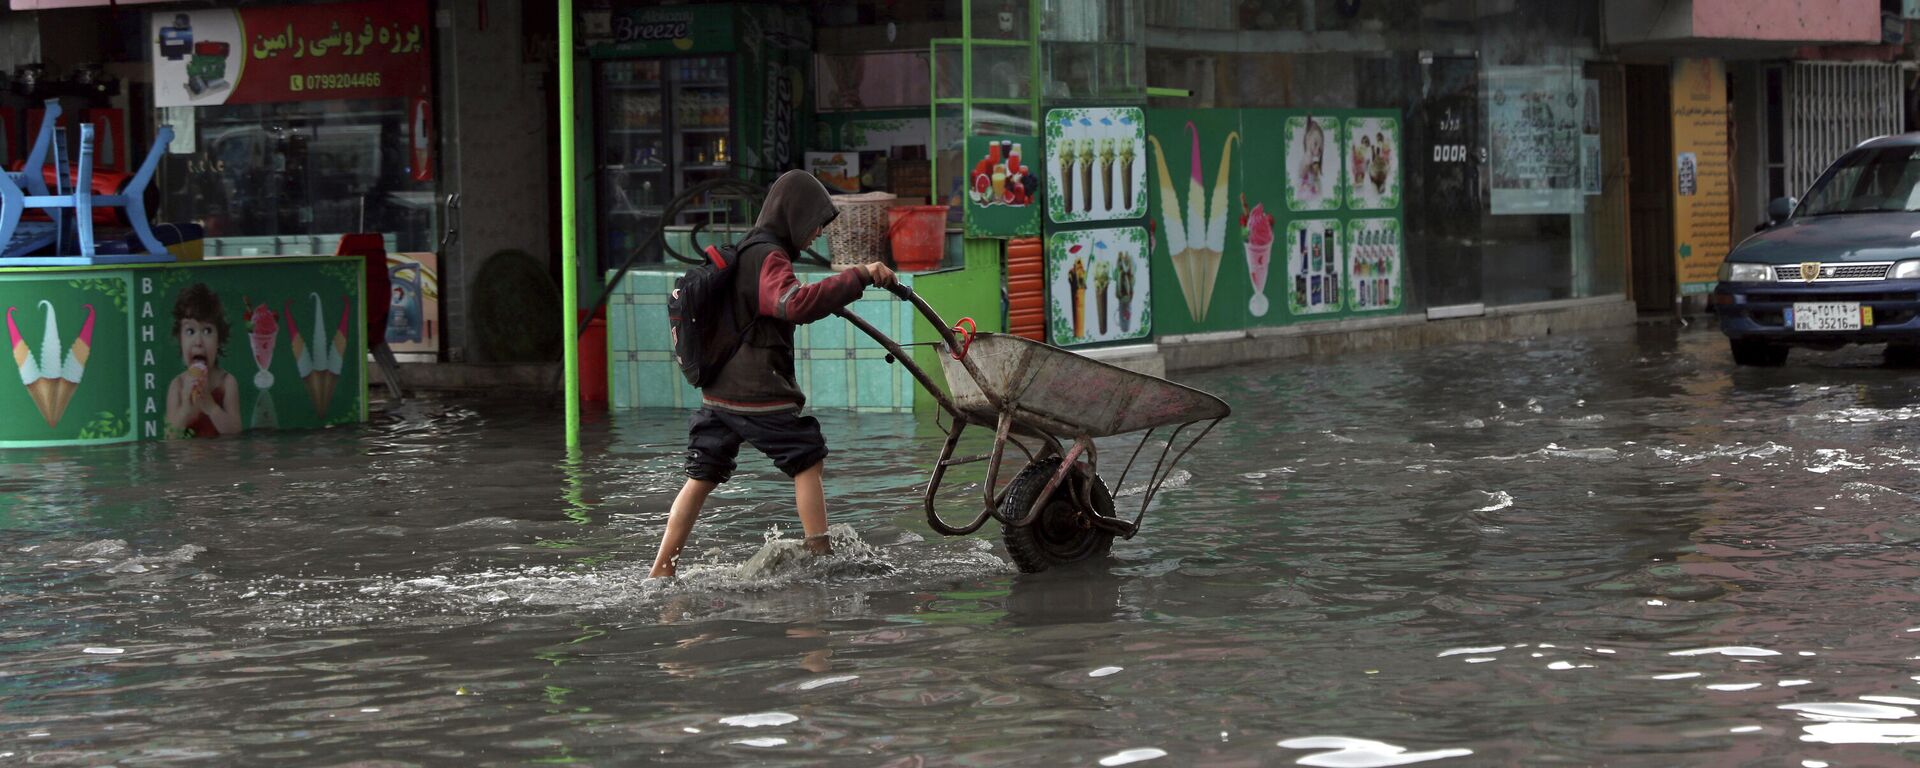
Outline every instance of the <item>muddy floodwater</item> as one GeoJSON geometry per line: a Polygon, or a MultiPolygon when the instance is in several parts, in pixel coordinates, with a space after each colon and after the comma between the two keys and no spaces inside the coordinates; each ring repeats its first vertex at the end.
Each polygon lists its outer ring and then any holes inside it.
{"type": "MultiPolygon", "coordinates": [[[[700,520],[677,582],[643,579],[680,474],[686,414],[655,411],[594,416],[579,454],[567,453],[556,411],[541,403],[425,399],[390,407],[361,429],[105,448],[0,453],[0,764],[495,765],[1314,765],[1903,765],[1920,756],[1920,503],[1920,376],[1882,367],[1874,350],[1800,354],[1779,370],[1735,369],[1717,333],[1645,329],[1200,372],[1181,379],[1225,397],[1235,408],[1154,500],[1141,534],[1088,566],[1019,576],[993,531],[949,540],[926,527],[917,498],[939,447],[937,427],[909,416],[820,413],[832,447],[827,484],[839,553],[829,560],[769,557],[743,568],[769,537],[796,538],[791,487],[764,459],[750,456],[700,520]]],[[[950,517],[963,514],[979,465],[951,480],[950,517]]],[[[1122,486],[1118,506],[1129,515],[1141,496],[1122,486]]]]}

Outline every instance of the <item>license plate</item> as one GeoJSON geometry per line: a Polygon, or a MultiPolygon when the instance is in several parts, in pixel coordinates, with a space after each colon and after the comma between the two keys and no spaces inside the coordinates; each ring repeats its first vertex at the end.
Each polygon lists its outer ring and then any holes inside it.
{"type": "Polygon", "coordinates": [[[1860,330],[1872,324],[1871,307],[1864,307],[1856,302],[1833,302],[1829,303],[1795,303],[1790,313],[1790,323],[1795,331],[1809,331],[1820,332],[1860,330]]]}

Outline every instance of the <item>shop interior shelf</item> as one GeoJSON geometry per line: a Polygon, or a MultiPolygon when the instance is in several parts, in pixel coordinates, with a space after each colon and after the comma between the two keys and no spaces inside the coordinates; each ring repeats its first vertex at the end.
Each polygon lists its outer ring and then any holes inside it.
{"type": "Polygon", "coordinates": [[[609,129],[609,133],[616,134],[659,134],[663,132],[663,129],[655,128],[619,128],[615,129],[609,129]]]}
{"type": "Polygon", "coordinates": [[[678,129],[682,133],[722,133],[730,130],[730,126],[683,126],[678,129]]]}
{"type": "Polygon", "coordinates": [[[607,165],[603,169],[610,172],[635,173],[661,173],[666,171],[665,165],[644,165],[640,166],[618,165],[607,165]]]}
{"type": "Polygon", "coordinates": [[[683,166],[682,170],[691,172],[698,171],[722,171],[730,169],[732,166],[725,164],[704,164],[700,165],[691,165],[683,166]]]}
{"type": "Polygon", "coordinates": [[[683,81],[677,84],[681,88],[699,88],[708,89],[729,87],[730,83],[723,81],[683,81]]]}

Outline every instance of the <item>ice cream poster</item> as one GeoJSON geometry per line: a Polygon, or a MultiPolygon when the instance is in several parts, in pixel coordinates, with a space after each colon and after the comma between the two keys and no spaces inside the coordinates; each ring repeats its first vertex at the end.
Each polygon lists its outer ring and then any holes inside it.
{"type": "Polygon", "coordinates": [[[1128,227],[1050,233],[1047,244],[1047,269],[1050,337],[1054,344],[1062,346],[1133,339],[1148,336],[1152,329],[1148,234],[1143,227],[1128,227]]]}
{"type": "Polygon", "coordinates": [[[1403,289],[1403,253],[1400,221],[1390,218],[1354,219],[1348,223],[1347,242],[1347,305],[1355,311],[1372,311],[1396,309],[1401,306],[1403,289]]]}
{"type": "Polygon", "coordinates": [[[1165,239],[1171,264],[1190,318],[1196,324],[1204,323],[1209,315],[1228,246],[1228,222],[1233,146],[1238,140],[1238,132],[1228,132],[1220,141],[1220,159],[1209,188],[1203,163],[1200,130],[1193,121],[1185,122],[1188,173],[1185,178],[1185,206],[1180,203],[1180,185],[1169,171],[1167,149],[1156,136],[1151,139],[1160,201],[1157,233],[1165,239]]]}
{"type": "Polygon", "coordinates": [[[365,413],[365,301],[361,292],[361,265],[347,260],[317,259],[311,261],[275,263],[272,267],[231,265],[157,270],[137,281],[135,327],[142,438],[226,438],[254,430],[314,428],[363,420],[365,413]]]}
{"type": "Polygon", "coordinates": [[[1301,115],[1288,118],[1284,121],[1283,140],[1286,151],[1286,198],[1291,211],[1312,211],[1335,210],[1341,207],[1345,179],[1340,142],[1343,133],[1340,119],[1328,116],[1301,115]]]}
{"type": "Polygon", "coordinates": [[[1043,184],[1051,220],[1056,223],[1121,220],[1144,217],[1147,206],[1145,167],[1146,137],[1144,112],[1137,108],[1051,109],[1046,116],[1046,146],[1043,184]]]}
{"type": "Polygon", "coordinates": [[[11,372],[0,376],[0,447],[22,447],[121,441],[133,439],[133,397],[128,345],[128,282],[123,275],[94,273],[83,279],[0,276],[0,310],[4,311],[11,372]]]}
{"type": "Polygon", "coordinates": [[[1292,313],[1296,315],[1310,315],[1340,312],[1343,307],[1342,287],[1344,270],[1343,225],[1337,219],[1293,221],[1288,225],[1284,241],[1288,250],[1288,291],[1292,313]]]}
{"type": "Polygon", "coordinates": [[[1399,208],[1401,187],[1400,124],[1396,117],[1356,117],[1345,120],[1348,185],[1346,207],[1355,210],[1385,210],[1399,208]]]}

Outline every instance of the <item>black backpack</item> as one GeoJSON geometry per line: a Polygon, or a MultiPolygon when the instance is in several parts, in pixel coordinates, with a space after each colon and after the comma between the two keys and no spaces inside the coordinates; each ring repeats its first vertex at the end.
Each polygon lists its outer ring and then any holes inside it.
{"type": "Polygon", "coordinates": [[[708,261],[691,268],[675,281],[667,306],[673,355],[685,378],[695,387],[703,388],[712,384],[726,363],[734,356],[757,321],[757,316],[743,322],[734,315],[734,290],[738,262],[748,248],[774,244],[767,240],[751,236],[737,245],[708,246],[705,251],[708,261]]]}

